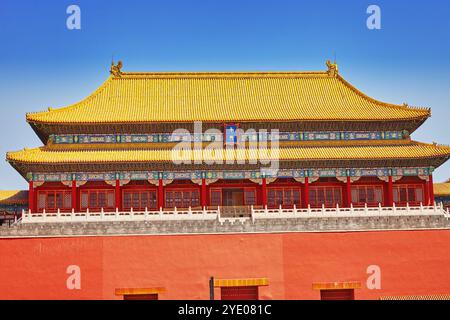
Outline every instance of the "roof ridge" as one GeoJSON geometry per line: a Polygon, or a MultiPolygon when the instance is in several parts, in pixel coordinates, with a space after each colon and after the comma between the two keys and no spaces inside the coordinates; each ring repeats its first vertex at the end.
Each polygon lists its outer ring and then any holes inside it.
{"type": "Polygon", "coordinates": [[[225,76],[230,78],[234,77],[247,76],[285,76],[292,75],[290,76],[313,75],[328,75],[327,71],[171,71],[165,72],[121,72],[120,75],[112,76],[116,79],[138,75],[139,76],[165,76],[196,77],[200,76],[217,77],[225,76]]]}
{"type": "Polygon", "coordinates": [[[336,78],[344,84],[344,85],[363,98],[368,100],[376,104],[382,105],[382,106],[394,108],[404,110],[409,110],[422,111],[426,112],[429,117],[431,114],[431,108],[427,107],[424,107],[410,106],[407,104],[400,105],[391,103],[384,102],[371,97],[361,91],[354,86],[348,81],[343,78],[340,74],[337,74],[336,78]]]}
{"type": "Polygon", "coordinates": [[[415,143],[415,144],[425,146],[435,146],[433,147],[441,148],[450,149],[450,145],[444,144],[439,144],[435,142],[431,143],[422,142],[413,140],[411,141],[415,143]]]}

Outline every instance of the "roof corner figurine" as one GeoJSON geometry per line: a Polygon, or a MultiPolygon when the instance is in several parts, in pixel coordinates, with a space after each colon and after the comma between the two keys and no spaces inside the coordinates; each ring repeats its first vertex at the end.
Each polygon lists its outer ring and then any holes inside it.
{"type": "Polygon", "coordinates": [[[110,72],[113,76],[118,77],[120,77],[122,73],[123,72],[121,70],[123,65],[122,61],[118,61],[117,65],[114,64],[114,61],[112,61],[111,64],[110,72]]]}
{"type": "Polygon", "coordinates": [[[328,71],[327,71],[329,75],[333,77],[337,75],[338,73],[338,66],[335,60],[334,64],[333,62],[332,64],[330,60],[328,60],[327,59],[326,64],[328,68],[328,71]]]}

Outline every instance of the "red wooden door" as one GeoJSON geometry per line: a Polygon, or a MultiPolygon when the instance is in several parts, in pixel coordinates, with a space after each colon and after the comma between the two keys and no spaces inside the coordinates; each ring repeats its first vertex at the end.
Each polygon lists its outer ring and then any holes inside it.
{"type": "Polygon", "coordinates": [[[223,189],[223,205],[226,206],[243,206],[244,204],[244,189],[240,188],[226,188],[228,189],[223,189]]]}
{"type": "Polygon", "coordinates": [[[258,287],[256,286],[245,286],[243,287],[237,286],[235,287],[222,287],[221,290],[221,300],[258,300],[258,287]]]}
{"type": "Polygon", "coordinates": [[[354,300],[354,289],[339,289],[337,290],[321,290],[321,300],[354,300]]]}

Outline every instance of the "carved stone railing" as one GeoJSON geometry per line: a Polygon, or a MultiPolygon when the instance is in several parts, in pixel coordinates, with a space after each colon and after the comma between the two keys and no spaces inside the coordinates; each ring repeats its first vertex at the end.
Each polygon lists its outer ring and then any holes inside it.
{"type": "Polygon", "coordinates": [[[377,207],[357,207],[341,208],[337,206],[333,208],[296,208],[294,205],[293,208],[265,208],[249,206],[249,216],[241,217],[222,213],[223,207],[211,207],[180,209],[175,208],[170,210],[148,211],[121,211],[107,212],[103,211],[97,212],[62,212],[58,211],[54,213],[32,213],[24,211],[20,219],[15,223],[53,223],[76,222],[98,222],[129,221],[166,221],[189,220],[216,220],[222,223],[226,221],[233,222],[236,220],[243,222],[264,219],[317,218],[331,218],[376,217],[427,216],[442,216],[449,219],[450,215],[449,211],[444,209],[442,204],[430,206],[416,206],[396,207],[395,205],[391,207],[382,207],[381,205],[377,207]]]}
{"type": "Polygon", "coordinates": [[[252,213],[251,208],[253,207],[249,206],[222,206],[221,209],[221,217],[226,218],[250,218],[252,213]]]}
{"type": "Polygon", "coordinates": [[[377,207],[357,207],[341,208],[337,206],[333,208],[327,208],[323,206],[320,208],[296,208],[295,204],[292,208],[287,209],[281,207],[272,209],[268,209],[267,207],[260,209],[251,208],[252,212],[252,220],[258,219],[303,218],[327,218],[340,217],[344,218],[353,217],[375,217],[398,216],[426,216],[439,215],[450,219],[450,214],[448,210],[444,210],[442,203],[431,206],[414,206],[396,207],[395,204],[391,207],[383,207],[380,205],[377,207]]]}
{"type": "Polygon", "coordinates": [[[216,220],[220,215],[220,208],[213,209],[209,208],[193,209],[189,207],[188,209],[179,209],[175,208],[172,210],[147,211],[122,211],[106,212],[102,210],[99,212],[74,212],[62,212],[58,211],[54,213],[46,213],[45,211],[41,213],[32,213],[24,211],[22,214],[22,218],[17,222],[22,223],[51,223],[74,222],[95,222],[130,221],[160,221],[183,220],[216,220]]]}

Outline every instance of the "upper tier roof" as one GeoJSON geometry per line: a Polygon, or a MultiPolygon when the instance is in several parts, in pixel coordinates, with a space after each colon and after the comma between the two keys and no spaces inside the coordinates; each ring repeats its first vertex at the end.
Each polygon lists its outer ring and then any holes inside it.
{"type": "Polygon", "coordinates": [[[241,122],[252,121],[372,121],[422,120],[430,116],[430,108],[412,108],[407,106],[384,103],[368,97],[347,82],[329,65],[329,70],[321,72],[265,72],[157,73],[143,73],[121,72],[117,66],[112,67],[112,74],[103,85],[87,98],[75,104],[59,109],[27,114],[27,120],[33,123],[60,124],[141,123],[162,122],[181,122],[204,121],[214,122],[231,121],[241,122]]]}

